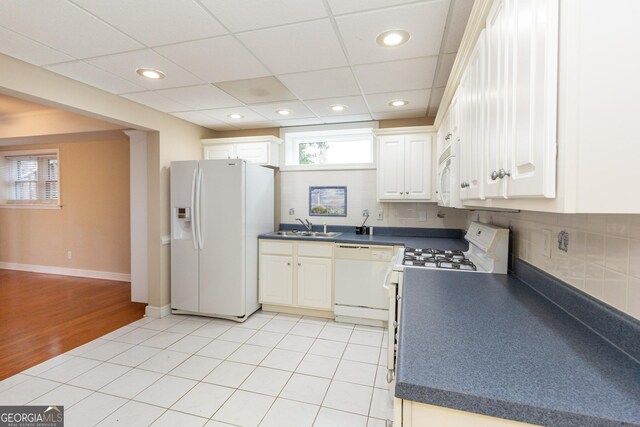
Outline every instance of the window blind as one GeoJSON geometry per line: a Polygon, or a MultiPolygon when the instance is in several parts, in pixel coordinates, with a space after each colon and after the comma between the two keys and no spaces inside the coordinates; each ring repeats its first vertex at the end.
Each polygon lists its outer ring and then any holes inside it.
{"type": "Polygon", "coordinates": [[[59,192],[59,165],[57,153],[48,153],[33,155],[29,154],[6,156],[5,159],[7,165],[8,175],[6,182],[8,189],[7,203],[12,203],[35,204],[58,204],[60,195],[59,192]]]}

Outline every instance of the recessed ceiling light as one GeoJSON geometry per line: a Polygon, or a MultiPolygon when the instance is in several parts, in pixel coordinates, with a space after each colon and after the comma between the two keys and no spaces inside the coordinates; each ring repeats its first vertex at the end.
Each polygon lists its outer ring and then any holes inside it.
{"type": "Polygon", "coordinates": [[[390,101],[388,105],[392,106],[393,107],[400,107],[404,106],[408,104],[408,101],[401,99],[390,101]]]}
{"type": "Polygon", "coordinates": [[[139,68],[135,70],[139,75],[150,79],[162,79],[166,76],[162,71],[150,68],[139,68]]]}
{"type": "Polygon", "coordinates": [[[291,111],[287,109],[279,109],[275,111],[280,115],[290,115],[291,113],[291,111]]]}
{"type": "Polygon", "coordinates": [[[335,112],[340,112],[345,111],[348,107],[345,105],[340,104],[336,104],[331,106],[331,110],[335,112]]]}
{"type": "Polygon", "coordinates": [[[240,119],[244,117],[244,116],[240,114],[235,113],[233,114],[229,114],[228,117],[232,119],[240,119]]]}
{"type": "Polygon", "coordinates": [[[410,35],[407,31],[403,30],[395,29],[397,30],[389,30],[382,33],[377,36],[376,41],[378,44],[384,47],[393,47],[401,45],[405,43],[410,39],[410,35]]]}

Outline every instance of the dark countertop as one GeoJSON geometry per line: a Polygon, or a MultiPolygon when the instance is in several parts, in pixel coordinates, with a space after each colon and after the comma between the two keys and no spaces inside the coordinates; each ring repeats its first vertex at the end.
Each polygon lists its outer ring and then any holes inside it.
{"type": "Polygon", "coordinates": [[[399,398],[546,426],[640,426],[640,364],[512,275],[456,272],[405,268],[395,394],[399,398]]]}
{"type": "Polygon", "coordinates": [[[287,240],[300,240],[322,242],[348,243],[357,244],[405,246],[419,248],[436,248],[446,250],[468,250],[468,243],[465,239],[433,237],[398,236],[396,235],[357,235],[353,233],[344,232],[340,235],[333,238],[317,238],[301,236],[288,237],[268,234],[263,234],[257,237],[264,239],[287,240]]]}

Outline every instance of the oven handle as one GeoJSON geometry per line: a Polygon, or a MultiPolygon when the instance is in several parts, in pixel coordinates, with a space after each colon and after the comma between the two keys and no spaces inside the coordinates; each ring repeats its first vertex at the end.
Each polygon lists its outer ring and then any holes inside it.
{"type": "Polygon", "coordinates": [[[383,288],[389,290],[389,278],[393,268],[389,267],[383,281],[383,288]]]}

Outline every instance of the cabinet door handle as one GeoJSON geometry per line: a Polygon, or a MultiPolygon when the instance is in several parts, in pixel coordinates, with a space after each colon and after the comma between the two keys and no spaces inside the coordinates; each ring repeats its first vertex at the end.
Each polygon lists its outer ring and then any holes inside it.
{"type": "Polygon", "coordinates": [[[393,381],[394,377],[394,371],[390,369],[389,368],[386,375],[386,379],[387,383],[391,383],[393,381]]]}
{"type": "Polygon", "coordinates": [[[301,263],[299,262],[296,264],[299,266],[301,266],[301,263]]]}
{"type": "Polygon", "coordinates": [[[289,262],[288,261],[287,266],[291,266],[291,263],[289,262]]]}
{"type": "Polygon", "coordinates": [[[493,181],[497,180],[498,176],[499,178],[498,172],[494,170],[495,171],[492,171],[490,176],[493,181]]]}
{"type": "Polygon", "coordinates": [[[498,172],[498,176],[501,180],[502,179],[506,176],[511,176],[511,172],[501,168],[498,172]]]}

